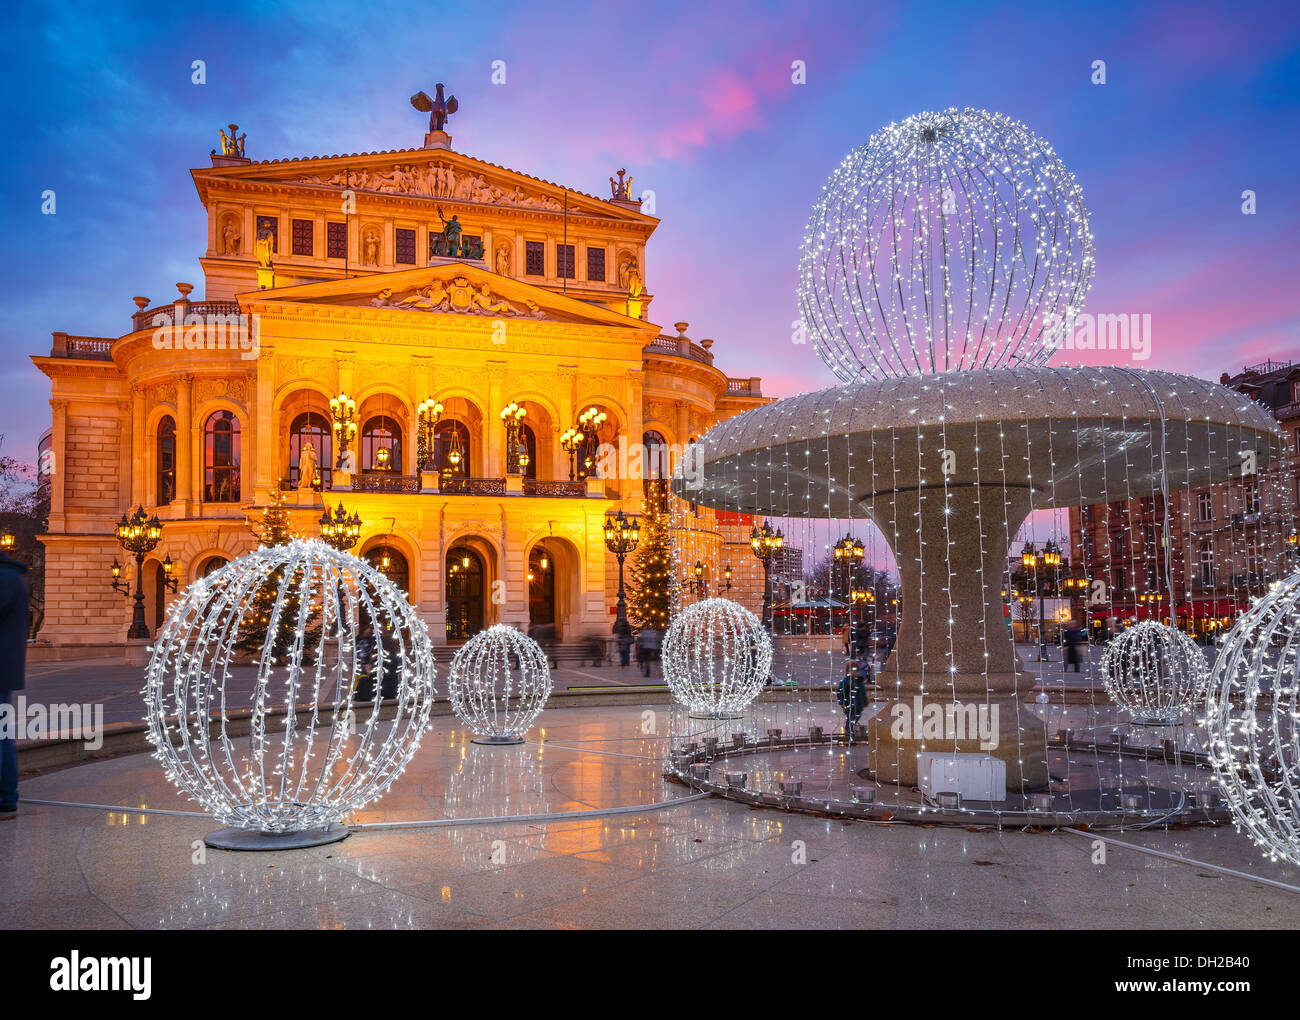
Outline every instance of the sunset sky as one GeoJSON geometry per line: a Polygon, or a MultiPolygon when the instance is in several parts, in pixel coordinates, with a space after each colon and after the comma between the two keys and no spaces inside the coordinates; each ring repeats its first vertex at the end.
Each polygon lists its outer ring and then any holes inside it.
{"type": "Polygon", "coordinates": [[[1297,194],[1300,19],[1293,4],[947,3],[364,4],[325,2],[306,4],[22,4],[10,13],[0,71],[10,168],[0,181],[7,262],[0,305],[0,341],[9,357],[0,380],[2,452],[28,459],[49,419],[48,382],[27,359],[48,352],[51,331],[116,337],[129,328],[132,294],[169,301],[179,280],[201,285],[205,218],[187,171],[206,164],[220,126],[237,121],[255,160],[420,146],[427,118],[409,107],[408,96],[441,80],[462,104],[449,126],[457,150],[604,197],[609,175],[626,166],[637,190],[653,189],[661,224],[649,250],[646,282],[656,323],[687,320],[694,338],[714,337],[719,367],[735,376],[762,375],[765,393],[783,396],[835,382],[808,347],[791,347],[797,251],[811,204],[834,166],[880,126],[922,110],[971,105],[1005,112],[1048,139],[1084,187],[1098,249],[1090,312],[1151,314],[1154,353],[1144,364],[1212,377],[1267,358],[1300,358],[1300,198],[1297,194]],[[206,60],[207,84],[191,84],[191,62],[206,60]],[[1257,215],[1240,211],[1246,188],[1257,192],[1257,215]],[[41,194],[57,194],[57,214],[41,215],[41,194]],[[1090,82],[1094,60],[1106,61],[1106,85],[1090,82]],[[807,84],[791,83],[794,60],[806,62],[807,84]],[[497,60],[505,62],[506,84],[489,80],[497,60]]]}

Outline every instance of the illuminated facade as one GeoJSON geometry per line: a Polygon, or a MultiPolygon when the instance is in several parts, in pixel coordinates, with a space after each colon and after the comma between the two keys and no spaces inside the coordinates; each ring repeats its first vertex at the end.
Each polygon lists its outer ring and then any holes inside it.
{"type": "MultiPolygon", "coordinates": [[[[453,151],[446,133],[430,131],[424,149],[252,162],[233,144],[192,175],[208,221],[202,301],[183,283],[171,303],[138,297],[129,330],[118,338],[55,334],[51,354],[32,359],[51,380],[53,468],[44,625],[39,638],[57,644],[119,643],[125,638],[131,611],[109,584],[110,564],[123,556],[112,531],[121,513],[140,504],[163,521],[163,540],[143,564],[147,623],[155,629],[169,600],[161,564],[169,556],[183,586],[256,545],[255,526],[275,487],[287,488],[295,533],[315,536],[322,511],[342,505],[364,522],[355,553],[378,563],[408,592],[437,641],[461,639],[492,623],[552,626],[563,641],[609,634],[617,588],[615,559],[604,548],[602,525],[608,512],[640,513],[645,473],[672,469],[680,450],[716,422],[765,402],[757,378],[731,378],[715,366],[711,340],[691,341],[682,322],[669,334],[651,322],[644,247],[659,221],[643,212],[620,174],[603,200],[453,151]],[[331,399],[346,394],[352,419],[337,429],[331,399]],[[593,408],[585,445],[574,447],[572,431],[593,408]]],[[[720,565],[747,547],[749,520],[723,520],[700,507],[701,555],[720,565]]],[[[762,593],[738,587],[732,594],[757,609],[762,593]]]]}

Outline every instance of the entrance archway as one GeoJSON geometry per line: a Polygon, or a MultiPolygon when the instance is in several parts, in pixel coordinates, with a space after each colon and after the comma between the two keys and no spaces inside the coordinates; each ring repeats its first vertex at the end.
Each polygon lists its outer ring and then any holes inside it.
{"type": "Polygon", "coordinates": [[[558,627],[556,599],[556,567],[554,556],[540,543],[530,551],[527,571],[528,587],[529,633],[533,634],[535,630],[549,637],[558,637],[558,627]]]}
{"type": "Polygon", "coordinates": [[[444,563],[447,597],[446,615],[447,641],[466,640],[483,629],[485,615],[486,575],[484,562],[480,554],[468,545],[460,544],[449,549],[444,563]]]}

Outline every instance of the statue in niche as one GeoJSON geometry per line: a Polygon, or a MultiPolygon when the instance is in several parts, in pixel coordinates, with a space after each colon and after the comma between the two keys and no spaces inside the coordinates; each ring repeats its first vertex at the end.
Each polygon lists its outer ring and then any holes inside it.
{"type": "Polygon", "coordinates": [[[497,246],[496,255],[496,271],[498,275],[507,276],[511,276],[511,258],[510,247],[508,243],[503,243],[497,246]]]}
{"type": "Polygon", "coordinates": [[[365,263],[371,265],[377,265],[379,260],[379,237],[377,232],[373,228],[365,232],[363,244],[363,255],[365,263]]]}
{"type": "Polygon", "coordinates": [[[634,299],[639,298],[643,291],[643,281],[636,256],[632,256],[625,262],[621,274],[626,285],[629,298],[634,299]]]}
{"type": "Polygon", "coordinates": [[[222,230],[221,241],[221,250],[224,255],[238,255],[240,250],[241,232],[237,221],[234,217],[230,217],[225,220],[222,230]]]}
{"type": "Polygon", "coordinates": [[[306,491],[314,488],[318,477],[318,456],[313,443],[309,441],[303,444],[299,454],[299,468],[298,491],[306,491]]]}

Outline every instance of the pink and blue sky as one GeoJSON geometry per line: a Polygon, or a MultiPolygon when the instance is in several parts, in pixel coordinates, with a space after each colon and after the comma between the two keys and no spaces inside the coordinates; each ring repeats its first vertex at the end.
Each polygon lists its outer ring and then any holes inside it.
{"type": "Polygon", "coordinates": [[[6,252],[0,322],[3,452],[28,459],[49,418],[47,382],[27,356],[48,351],[51,330],[115,337],[128,328],[132,294],[169,299],[178,280],[200,283],[205,221],[187,170],[206,164],[220,126],[237,121],[255,159],[417,147],[427,123],[406,98],[442,80],[462,103],[450,126],[456,149],[600,196],[620,166],[653,192],[662,222],[649,251],[647,275],[655,322],[689,321],[691,336],[715,338],[719,366],[736,376],[762,375],[765,393],[782,396],[835,382],[808,347],[791,347],[797,251],[811,204],[834,166],[881,125],[925,109],[976,105],[1012,115],[1049,140],[1084,187],[1097,245],[1097,273],[1087,310],[1153,315],[1153,355],[1143,364],[1212,377],[1267,358],[1300,359],[1300,118],[1300,9],[1289,3],[712,3],[323,3],[130,4],[28,3],[9,10],[0,81],[9,159],[0,187],[0,230],[6,252]],[[206,60],[207,84],[191,84],[193,60],[206,60]],[[1245,189],[1257,193],[1257,214],[1240,212],[1245,189]],[[45,189],[57,194],[57,214],[40,212],[45,189]],[[493,61],[505,61],[506,84],[492,85],[493,61]],[[1090,81],[1096,60],[1106,61],[1106,85],[1090,81]],[[807,84],[790,81],[795,60],[806,64],[807,84]]]}

